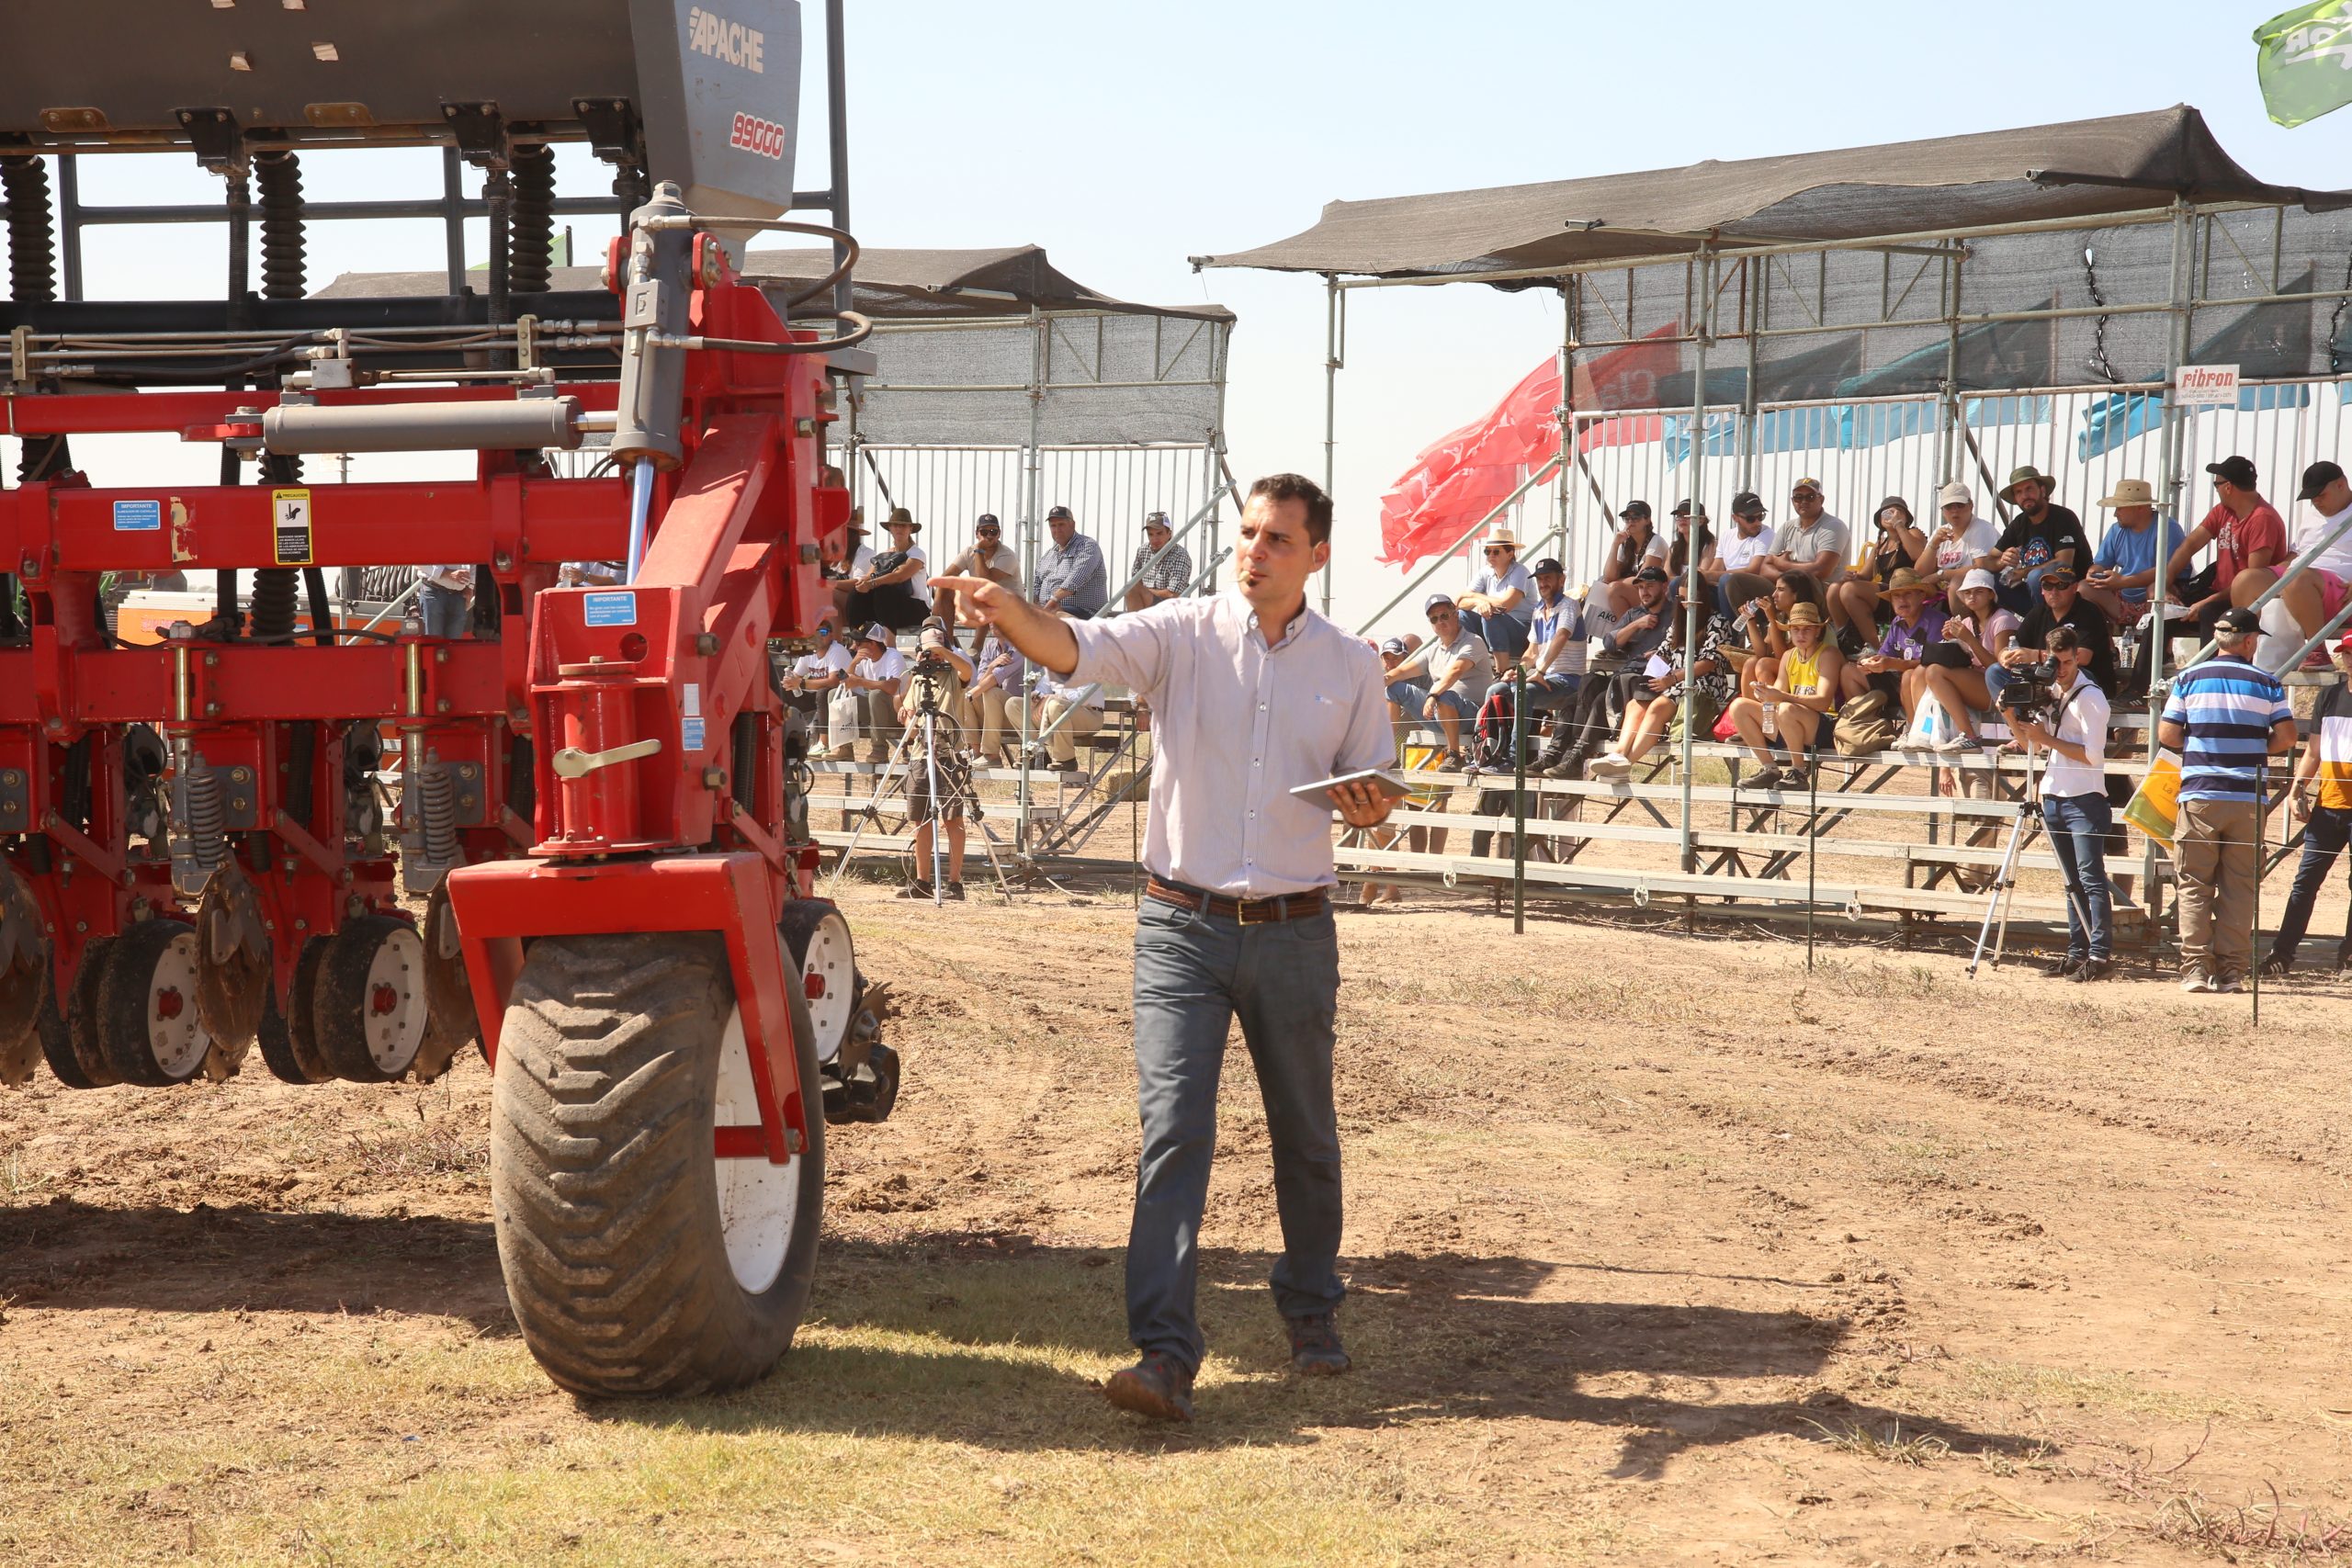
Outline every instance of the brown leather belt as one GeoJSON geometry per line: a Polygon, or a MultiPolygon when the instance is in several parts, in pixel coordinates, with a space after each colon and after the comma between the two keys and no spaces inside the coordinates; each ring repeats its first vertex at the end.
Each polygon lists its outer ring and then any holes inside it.
{"type": "Polygon", "coordinates": [[[1296,919],[1322,913],[1328,906],[1328,895],[1323,889],[1259,899],[1236,899],[1164,882],[1155,876],[1148,882],[1147,896],[1160,902],[1194,912],[1205,908],[1210,915],[1235,919],[1243,926],[1296,919]]]}

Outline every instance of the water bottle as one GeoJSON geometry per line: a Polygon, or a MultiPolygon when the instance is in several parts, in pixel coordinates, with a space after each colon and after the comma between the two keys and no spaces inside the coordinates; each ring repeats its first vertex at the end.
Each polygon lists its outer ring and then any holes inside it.
{"type": "Polygon", "coordinates": [[[1778,739],[1777,715],[1778,702],[1764,704],[1762,714],[1761,725],[1763,734],[1767,739],[1778,739]]]}

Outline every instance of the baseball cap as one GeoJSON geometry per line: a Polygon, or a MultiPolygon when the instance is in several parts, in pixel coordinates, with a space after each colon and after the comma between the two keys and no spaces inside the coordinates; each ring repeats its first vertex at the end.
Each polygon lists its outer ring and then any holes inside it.
{"type": "Polygon", "coordinates": [[[2045,586],[2052,583],[2072,584],[2078,581],[2077,575],[2070,565],[2057,563],[2042,568],[2040,580],[2045,586]]]}
{"type": "Polygon", "coordinates": [[[1978,568],[1970,570],[1963,577],[1960,585],[1962,592],[1981,590],[1998,593],[1998,585],[1996,577],[1989,570],[1978,568]]]}
{"type": "Polygon", "coordinates": [[[1637,518],[1647,519],[1652,518],[1652,509],[1647,502],[1636,500],[1631,502],[1619,513],[1621,519],[1629,520],[1637,518]]]}
{"type": "Polygon", "coordinates": [[[1742,491],[1733,497],[1730,505],[1731,512],[1736,516],[1752,516],[1764,514],[1768,510],[1758,493],[1752,491],[1742,491]]]}
{"type": "Polygon", "coordinates": [[[1165,511],[1155,510],[1147,513],[1144,520],[1146,526],[1155,526],[1167,527],[1170,525],[1169,516],[1165,511]]]}
{"type": "Polygon", "coordinates": [[[2333,651],[2340,655],[2352,655],[2352,629],[2347,629],[2335,645],[2333,651]]]}
{"type": "Polygon", "coordinates": [[[869,624],[859,633],[857,640],[873,642],[886,649],[891,646],[894,640],[891,632],[878,622],[869,624]]]}
{"type": "Polygon", "coordinates": [[[1792,495],[1809,489],[1817,494],[1826,494],[1819,479],[1810,478],[1800,478],[1793,482],[1791,488],[1792,495]]]}
{"type": "Polygon", "coordinates": [[[919,647],[945,649],[947,641],[945,630],[941,626],[926,623],[920,633],[919,647]]]}
{"type": "Polygon", "coordinates": [[[1450,608],[1454,607],[1454,601],[1451,596],[1443,593],[1432,593],[1425,599],[1423,607],[1425,615],[1430,611],[1442,605],[1450,608]]]}
{"type": "Polygon", "coordinates": [[[1645,566],[1634,574],[1634,581],[1638,581],[1664,583],[1670,581],[1667,572],[1654,564],[1645,566]]]}
{"type": "Polygon", "coordinates": [[[1690,516],[1702,521],[1707,520],[1709,516],[1703,503],[1686,500],[1678,503],[1673,510],[1671,515],[1678,517],[1690,516]]]}
{"type": "Polygon", "coordinates": [[[1537,561],[1532,568],[1533,574],[1540,575],[1549,572],[1565,575],[1565,569],[1563,563],[1555,558],[1546,557],[1537,561]]]}
{"type": "Polygon", "coordinates": [[[1964,482],[1956,480],[1944,484],[1939,491],[1939,505],[1962,504],[1973,507],[1973,495],[1972,488],[1964,482]]]}
{"type": "Polygon", "coordinates": [[[993,529],[1001,529],[1000,520],[995,514],[983,513],[975,520],[975,531],[993,529]]]}
{"type": "Polygon", "coordinates": [[[1073,513],[1068,506],[1063,504],[1056,504],[1050,508],[1046,515],[1048,521],[1062,520],[1074,520],[1073,513]]]}
{"type": "Polygon", "coordinates": [[[2260,630],[2259,615],[2249,607],[2236,606],[2224,611],[2215,619],[2216,633],[2232,637],[2239,637],[2256,634],[2260,630]]]}
{"type": "Polygon", "coordinates": [[[2304,502],[2313,501],[2333,483],[2343,480],[2346,477],[2344,469],[2333,461],[2322,460],[2308,467],[2304,471],[2298,499],[2304,502]]]}
{"type": "Polygon", "coordinates": [[[1401,655],[1408,651],[1407,644],[1402,637],[1390,637],[1380,644],[1379,651],[1391,657],[1401,655]]]}
{"type": "Polygon", "coordinates": [[[2218,462],[2205,465],[2205,472],[2241,489],[2252,489],[2258,479],[2257,470],[2252,461],[2243,456],[2233,455],[2218,462]]]}

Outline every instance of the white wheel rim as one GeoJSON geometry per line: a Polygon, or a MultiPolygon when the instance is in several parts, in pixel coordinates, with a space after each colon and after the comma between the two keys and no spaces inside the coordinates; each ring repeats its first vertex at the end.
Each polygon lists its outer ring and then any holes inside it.
{"type": "Polygon", "coordinates": [[[378,1070],[395,1077],[411,1066],[423,1041],[429,1007],[424,977],[424,945],[415,932],[404,927],[386,934],[372,955],[361,1001],[361,1028],[366,1047],[378,1070]]]}
{"type": "Polygon", "coordinates": [[[212,1043],[198,1014],[196,985],[199,950],[195,931],[179,932],[159,955],[146,983],[146,1035],[151,1056],[164,1075],[176,1082],[195,1075],[212,1043]]]}
{"type": "Polygon", "coordinates": [[[852,1022],[855,972],[850,929],[844,917],[835,910],[824,916],[810,934],[803,964],[804,986],[820,1062],[835,1060],[852,1022]]]}
{"type": "MultiPolygon", "coordinates": [[[[780,1275],[794,1236],[801,1154],[796,1154],[784,1165],[773,1164],[764,1155],[713,1160],[714,1173],[724,1244],[731,1271],[739,1286],[753,1295],[766,1292],[780,1275]]],[[[721,1041],[714,1109],[715,1126],[756,1126],[761,1119],[740,1006],[731,1009],[721,1041]]]]}

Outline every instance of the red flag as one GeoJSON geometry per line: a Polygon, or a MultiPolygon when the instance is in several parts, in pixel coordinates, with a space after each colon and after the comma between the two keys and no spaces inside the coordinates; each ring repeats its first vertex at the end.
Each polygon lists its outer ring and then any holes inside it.
{"type": "MultiPolygon", "coordinates": [[[[1528,374],[1486,418],[1447,434],[1423,450],[1382,501],[1380,561],[1407,567],[1446,548],[1511,494],[1530,469],[1549,461],[1560,447],[1560,428],[1555,412],[1561,400],[1559,356],[1555,355],[1528,374]]],[[[1575,404],[1578,409],[1656,407],[1656,382],[1679,361],[1677,344],[1663,342],[1627,345],[1577,368],[1575,404]]],[[[1580,440],[1585,448],[1662,440],[1663,418],[1651,416],[1608,420],[1586,427],[1580,440]]],[[[1679,333],[1671,322],[1649,335],[1659,340],[1679,333]]]]}

